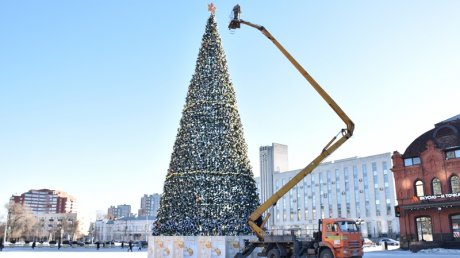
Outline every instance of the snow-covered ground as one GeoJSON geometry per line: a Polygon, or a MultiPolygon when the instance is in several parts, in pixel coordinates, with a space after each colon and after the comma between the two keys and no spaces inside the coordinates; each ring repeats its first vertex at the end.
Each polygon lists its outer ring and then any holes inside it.
{"type": "Polygon", "coordinates": [[[391,257],[431,257],[435,258],[444,257],[460,257],[460,250],[442,249],[439,248],[422,250],[416,253],[413,253],[409,251],[400,250],[398,246],[388,246],[388,250],[381,250],[384,248],[381,246],[376,246],[372,247],[365,247],[364,250],[365,253],[364,258],[382,258],[390,256],[391,257]]]}
{"type": "MultiPolygon", "coordinates": [[[[133,250],[133,252],[129,252],[125,249],[117,248],[113,248],[101,249],[98,251],[92,248],[63,248],[59,250],[51,248],[37,248],[33,250],[30,248],[5,248],[0,254],[0,258],[68,258],[129,258],[147,258],[147,249],[140,250],[142,251],[133,250]]],[[[382,246],[378,246],[374,247],[366,247],[364,258],[384,258],[393,257],[397,258],[402,257],[430,257],[435,258],[460,257],[460,250],[438,249],[431,249],[423,250],[417,253],[413,253],[409,251],[405,251],[401,250],[396,247],[389,246],[389,250],[382,250],[382,246]]]]}
{"type": "Polygon", "coordinates": [[[125,249],[118,248],[101,248],[100,250],[96,250],[96,248],[79,248],[81,247],[73,248],[61,248],[61,249],[45,247],[32,249],[31,247],[25,248],[27,247],[17,247],[13,248],[5,248],[0,254],[0,258],[69,258],[93,258],[91,257],[100,258],[147,258],[147,248],[140,251],[133,249],[133,252],[128,252],[126,247],[125,249]]]}

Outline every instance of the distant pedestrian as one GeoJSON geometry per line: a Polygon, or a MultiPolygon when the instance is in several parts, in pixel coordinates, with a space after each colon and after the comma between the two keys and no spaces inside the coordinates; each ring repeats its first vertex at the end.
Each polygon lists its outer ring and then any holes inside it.
{"type": "Polygon", "coordinates": [[[58,250],[60,250],[61,246],[61,240],[59,240],[58,243],[58,250]]]}
{"type": "Polygon", "coordinates": [[[121,245],[121,249],[124,249],[124,241],[122,241],[121,245]]]}
{"type": "Polygon", "coordinates": [[[98,240],[96,243],[97,250],[101,249],[100,248],[100,243],[98,240]]]}
{"type": "Polygon", "coordinates": [[[3,240],[4,239],[0,240],[0,251],[2,251],[4,247],[3,240]]]}
{"type": "Polygon", "coordinates": [[[128,251],[132,251],[130,252],[134,251],[132,250],[133,246],[132,240],[130,240],[129,243],[129,247],[128,251]]]}
{"type": "Polygon", "coordinates": [[[141,251],[142,249],[142,243],[140,240],[138,243],[138,251],[141,251]]]}
{"type": "Polygon", "coordinates": [[[36,246],[36,242],[34,240],[32,244],[32,248],[33,250],[36,246]]]}

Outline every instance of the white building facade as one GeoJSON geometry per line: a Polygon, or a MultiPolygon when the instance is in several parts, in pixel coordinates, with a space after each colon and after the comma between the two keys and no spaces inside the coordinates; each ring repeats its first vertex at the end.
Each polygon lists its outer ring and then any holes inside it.
{"type": "Polygon", "coordinates": [[[37,221],[32,231],[32,236],[29,237],[43,241],[60,240],[73,240],[77,238],[82,230],[77,213],[76,198],[63,191],[47,189],[32,189],[20,195],[12,195],[10,199],[10,204],[14,203],[19,204],[28,209],[33,215],[37,221]]]}
{"type": "Polygon", "coordinates": [[[91,235],[93,236],[92,242],[100,241],[104,242],[111,241],[117,242],[140,241],[148,241],[148,237],[152,235],[153,223],[155,218],[152,216],[142,216],[138,217],[125,217],[113,220],[96,220],[92,229],[91,235]]]}
{"type": "MultiPolygon", "coordinates": [[[[272,196],[273,192],[274,173],[278,173],[281,171],[288,171],[288,146],[276,143],[272,143],[272,146],[262,146],[259,148],[260,166],[261,174],[260,181],[259,194],[261,202],[262,203],[272,196]]],[[[274,218],[271,216],[267,222],[267,228],[274,224],[274,218]]],[[[273,208],[270,208],[268,212],[273,213],[273,208]]]]}
{"type": "MultiPolygon", "coordinates": [[[[304,230],[309,234],[318,228],[318,219],[325,218],[349,218],[362,221],[361,229],[364,236],[374,237],[385,236],[395,236],[399,234],[399,221],[395,216],[395,190],[394,180],[390,170],[391,166],[391,153],[385,153],[364,157],[356,157],[329,162],[325,162],[321,164],[279,200],[272,213],[273,223],[268,226],[268,230],[274,230],[298,228],[304,230]]],[[[300,171],[300,169],[273,174],[273,191],[276,192],[300,171]]],[[[256,178],[260,195],[264,187],[261,183],[261,178],[256,178]]]]}
{"type": "Polygon", "coordinates": [[[77,219],[77,213],[52,213],[48,214],[39,214],[35,215],[38,222],[37,226],[35,230],[34,235],[40,240],[50,241],[53,240],[77,240],[78,236],[80,230],[79,223],[77,219]]]}

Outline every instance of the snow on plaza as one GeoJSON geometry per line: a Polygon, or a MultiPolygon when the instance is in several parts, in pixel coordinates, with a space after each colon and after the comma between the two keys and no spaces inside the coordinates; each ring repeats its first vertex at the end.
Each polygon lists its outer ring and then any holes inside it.
{"type": "MultiPolygon", "coordinates": [[[[37,248],[33,250],[30,247],[26,248],[5,248],[0,254],[0,258],[18,258],[22,257],[45,258],[76,258],[83,257],[112,258],[148,258],[150,253],[145,249],[140,251],[136,250],[129,252],[125,249],[114,248],[95,250],[96,249],[81,248],[61,249],[61,250],[46,248],[37,248]]],[[[365,248],[365,258],[401,257],[431,257],[435,258],[442,257],[460,257],[460,250],[440,249],[429,249],[423,250],[417,253],[413,253],[409,251],[405,251],[398,249],[393,249],[393,247],[389,247],[390,250],[384,251],[381,246],[365,248]]],[[[174,258],[171,256],[165,256],[163,257],[174,258]]]]}

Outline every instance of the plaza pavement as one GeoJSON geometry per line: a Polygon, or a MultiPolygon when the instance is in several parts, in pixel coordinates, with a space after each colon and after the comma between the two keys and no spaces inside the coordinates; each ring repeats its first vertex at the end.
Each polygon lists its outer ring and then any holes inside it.
{"type": "MultiPolygon", "coordinates": [[[[13,248],[5,248],[0,254],[0,258],[94,258],[148,258],[147,249],[142,249],[141,251],[135,250],[132,252],[127,252],[127,249],[116,248],[102,248],[98,250],[91,248],[78,247],[74,248],[61,248],[61,250],[57,250],[57,248],[43,247],[33,250],[29,247],[17,247],[13,248]]],[[[460,250],[437,249],[423,250],[417,253],[395,249],[385,251],[380,247],[372,247],[370,248],[365,248],[365,253],[364,258],[385,258],[392,257],[397,258],[414,257],[439,258],[460,257],[460,250]]]]}

